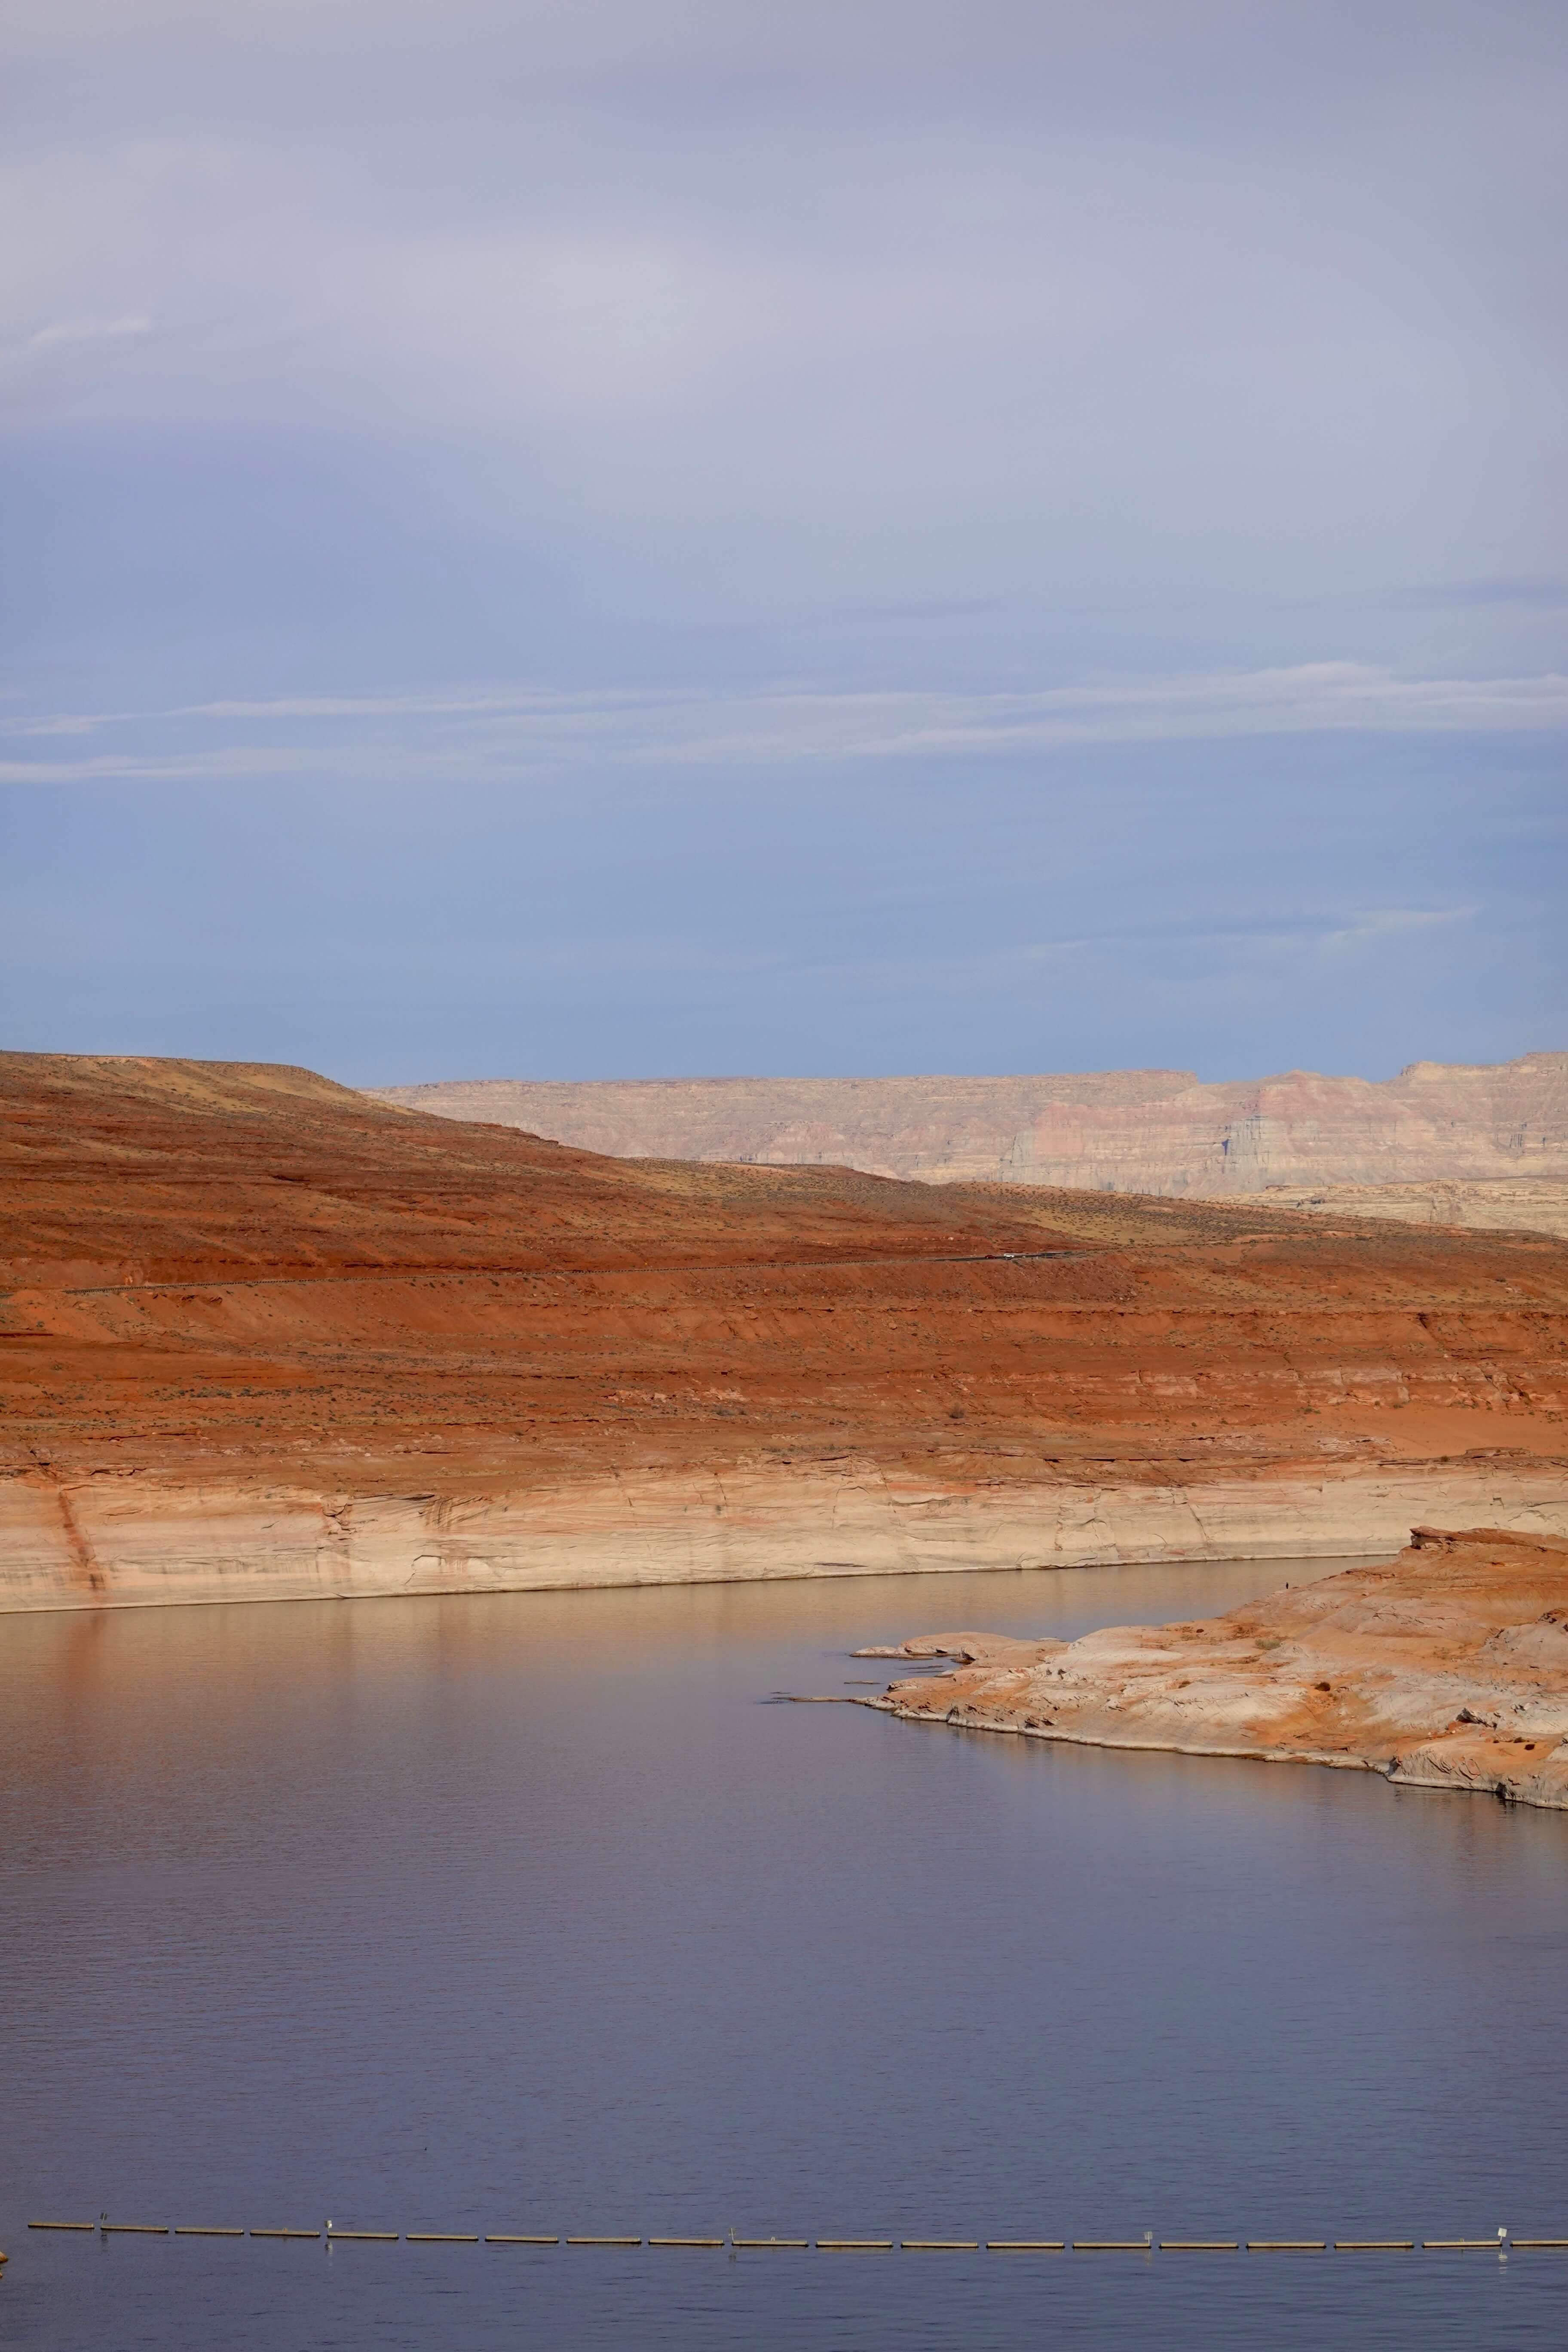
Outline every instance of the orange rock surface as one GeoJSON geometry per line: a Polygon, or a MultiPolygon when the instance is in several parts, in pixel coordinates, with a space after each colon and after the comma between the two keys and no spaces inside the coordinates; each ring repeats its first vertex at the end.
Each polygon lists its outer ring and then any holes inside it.
{"type": "Polygon", "coordinates": [[[1568,1810],[1568,1542],[1487,1528],[1453,1532],[1416,1528],[1411,1544],[1388,1566],[1359,1568],[1289,1587],[1219,1618],[1153,1628],[1111,1628],[1067,1643],[963,1633],[934,1635],[858,1655],[959,1660],[952,1675],[893,1684],[885,1698],[861,1702],[906,1717],[1094,1745],[1252,1757],[1378,1770],[1397,1783],[1475,1791],[1538,1806],[1568,1810]]]}
{"type": "Polygon", "coordinates": [[[300,1070],[15,1055],[0,1057],[1,1607],[268,1592],[393,1590],[1281,1550],[1363,1552],[1437,1507],[1568,1531],[1568,1250],[1518,1235],[1464,1235],[1266,1210],[982,1186],[933,1188],[828,1171],[736,1169],[595,1158],[516,1132],[400,1112],[300,1070]]]}

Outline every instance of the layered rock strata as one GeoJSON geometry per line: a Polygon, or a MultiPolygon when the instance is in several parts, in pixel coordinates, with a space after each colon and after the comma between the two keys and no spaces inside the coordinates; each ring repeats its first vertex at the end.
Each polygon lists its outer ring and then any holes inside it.
{"type": "Polygon", "coordinates": [[[1156,1484],[1057,1482],[988,1491],[890,1471],[868,1461],[798,1471],[730,1469],[679,1475],[646,1471],[494,1493],[454,1492],[323,1493],[314,1481],[100,1472],[88,1478],[22,1473],[0,1479],[0,1611],[533,1590],[1233,1559],[1341,1559],[1396,1545],[1415,1509],[1437,1503],[1458,1514],[1496,1513],[1521,1528],[1568,1530],[1568,1483],[1554,1471],[1436,1463],[1326,1476],[1310,1471],[1156,1484]]]}
{"type": "Polygon", "coordinates": [[[1378,1771],[1397,1784],[1487,1793],[1518,1803],[1568,1810],[1568,1542],[1489,1527],[1452,1532],[1417,1526],[1408,1547],[1388,1566],[1357,1568],[1280,1591],[1219,1618],[1158,1627],[1110,1628],[1066,1643],[963,1633],[931,1635],[859,1656],[956,1660],[952,1675],[893,1683],[883,1698],[861,1702],[906,1718],[1089,1745],[1311,1763],[1378,1771]]]}
{"type": "Polygon", "coordinates": [[[1383,1083],[1298,1071],[1254,1081],[1201,1084],[1192,1073],[1159,1070],[1011,1077],[922,1076],[874,1079],[729,1079],[597,1082],[465,1081],[381,1089],[377,1099],[453,1118],[512,1125],[603,1154],[758,1164],[835,1164],[901,1179],[1117,1190],[1158,1196],[1242,1197],[1270,1186],[1372,1185],[1568,1178],[1568,1055],[1539,1053],[1500,1066],[1413,1065],[1383,1083]]]}
{"type": "Polygon", "coordinates": [[[1319,1213],[1491,1231],[1530,1231],[1568,1240],[1568,1177],[1520,1177],[1491,1181],[1453,1180],[1384,1185],[1270,1186],[1262,1196],[1272,1204],[1319,1213]]]}
{"type": "Polygon", "coordinates": [[[1568,1250],[1521,1235],[1472,1236],[1266,1208],[999,1187],[900,1184],[841,1171],[707,1167],[596,1158],[502,1129],[403,1114],[305,1073],[266,1066],[0,1057],[0,1609],[1185,1558],[1364,1555],[1438,1515],[1568,1533],[1568,1250]]]}

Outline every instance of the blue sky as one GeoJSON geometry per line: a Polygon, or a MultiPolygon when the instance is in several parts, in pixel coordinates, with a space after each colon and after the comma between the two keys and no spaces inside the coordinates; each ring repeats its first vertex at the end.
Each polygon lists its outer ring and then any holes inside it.
{"type": "Polygon", "coordinates": [[[1363,1072],[1563,1046],[1568,570],[1563,540],[1568,29],[1550,5],[924,5],[369,4],[365,0],[59,0],[10,27],[0,258],[0,482],[7,520],[0,711],[0,992],[10,1045],[300,1060],[365,1083],[452,1076],[1021,1070],[1175,1063],[1213,1077],[1300,1066],[1363,1072]]]}

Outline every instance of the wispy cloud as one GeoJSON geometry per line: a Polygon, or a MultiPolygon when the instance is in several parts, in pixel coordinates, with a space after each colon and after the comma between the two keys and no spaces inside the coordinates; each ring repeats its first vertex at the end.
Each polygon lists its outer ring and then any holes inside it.
{"type": "Polygon", "coordinates": [[[458,780],[589,765],[755,768],[773,764],[1012,758],[1090,746],[1353,732],[1386,735],[1545,732],[1568,728],[1568,677],[1559,674],[1500,678],[1401,677],[1385,669],[1343,662],[1250,671],[1098,680],[1068,687],[1014,691],[835,691],[778,686],[742,692],[607,689],[574,693],[507,686],[464,692],[221,699],[146,713],[57,714],[11,721],[5,731],[38,741],[114,732],[123,742],[88,757],[0,761],[0,780],[16,784],[208,777],[238,781],[307,769],[324,777],[458,780]],[[193,729],[212,738],[209,751],[190,740],[193,729]]]}
{"type": "Polygon", "coordinates": [[[277,747],[262,751],[225,745],[205,752],[129,754],[104,753],[90,759],[52,762],[42,761],[0,761],[0,784],[26,785],[103,782],[263,782],[307,769],[315,773],[319,764],[306,751],[277,747]]]}
{"type": "Polygon", "coordinates": [[[1400,590],[1384,600],[1390,605],[1405,610],[1477,609],[1515,607],[1529,611],[1557,612],[1568,606],[1568,578],[1543,576],[1522,578],[1487,578],[1400,590]]]}
{"type": "Polygon", "coordinates": [[[87,317],[66,318],[50,323],[28,337],[26,348],[34,350],[58,345],[144,337],[153,333],[153,320],[147,316],[134,315],[106,319],[87,317]]]}
{"type": "Polygon", "coordinates": [[[1037,940],[1007,951],[1011,957],[1024,963],[1047,962],[1064,956],[1139,945],[1228,950],[1255,954],[1285,953],[1294,956],[1305,946],[1326,955],[1471,920],[1478,911],[1472,904],[1443,908],[1393,907],[1364,909],[1300,910],[1227,922],[1204,915],[1173,919],[1153,915],[1136,924],[1097,928],[1037,940]]]}
{"type": "Polygon", "coordinates": [[[1473,919],[1476,910],[1474,907],[1464,906],[1448,908],[1384,908],[1362,911],[1324,933],[1318,943],[1321,954],[1340,955],[1392,940],[1473,919]]]}

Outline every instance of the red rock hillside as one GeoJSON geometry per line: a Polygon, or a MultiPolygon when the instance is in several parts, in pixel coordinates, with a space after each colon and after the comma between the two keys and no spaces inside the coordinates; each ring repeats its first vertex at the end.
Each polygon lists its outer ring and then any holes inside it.
{"type": "Polygon", "coordinates": [[[398,1111],[301,1071],[258,1066],[0,1055],[0,1369],[5,1404],[0,1483],[0,1605],[9,1607],[1175,1556],[1392,1550],[1415,1519],[1483,1520],[1567,1533],[1568,1250],[1555,1242],[1089,1193],[900,1183],[829,1170],[729,1168],[599,1159],[514,1131],[398,1111]]]}

